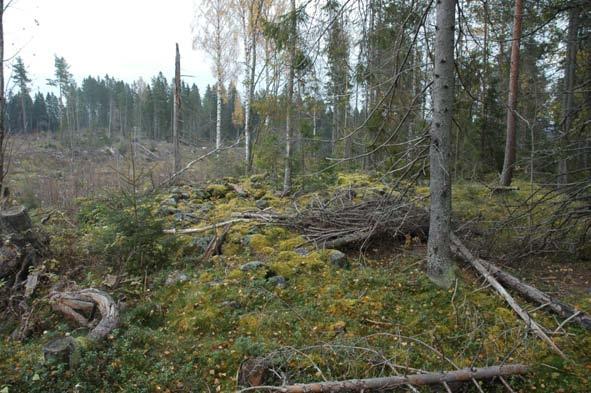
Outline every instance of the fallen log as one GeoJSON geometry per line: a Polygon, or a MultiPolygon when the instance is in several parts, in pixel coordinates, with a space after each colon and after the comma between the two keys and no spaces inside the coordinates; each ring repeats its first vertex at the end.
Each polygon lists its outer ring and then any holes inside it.
{"type": "Polygon", "coordinates": [[[508,287],[514,290],[527,299],[538,304],[543,305],[548,309],[562,317],[577,323],[586,329],[591,330],[591,316],[571,306],[551,297],[547,294],[532,286],[522,282],[517,278],[506,272],[489,262],[481,260],[481,262],[497,279],[508,287]]]}
{"type": "Polygon", "coordinates": [[[52,308],[84,327],[92,328],[86,337],[75,339],[71,337],[60,338],[50,341],[43,349],[45,361],[62,361],[67,358],[73,368],[80,350],[99,342],[109,335],[119,325],[119,311],[117,305],[109,294],[97,289],[89,288],[83,290],[67,292],[52,292],[49,297],[52,308]],[[94,320],[97,310],[100,315],[100,319],[97,324],[94,320]]]}
{"type": "Polygon", "coordinates": [[[464,245],[455,234],[451,233],[450,236],[451,244],[450,246],[453,253],[459,256],[464,260],[472,265],[507,302],[518,315],[523,319],[527,326],[533,330],[536,335],[544,341],[556,352],[563,358],[566,358],[565,354],[560,350],[552,340],[544,331],[514,299],[500,283],[493,276],[482,263],[482,260],[472,255],[472,254],[464,245]]]}
{"type": "Polygon", "coordinates": [[[331,393],[354,392],[361,392],[390,389],[405,385],[415,385],[413,386],[444,384],[456,382],[468,382],[472,380],[490,379],[496,377],[501,377],[515,375],[525,374],[530,370],[527,365],[518,364],[495,366],[480,368],[467,368],[454,371],[444,372],[439,372],[386,377],[323,382],[282,386],[255,386],[241,390],[240,392],[259,391],[272,391],[284,393],[331,393]]]}

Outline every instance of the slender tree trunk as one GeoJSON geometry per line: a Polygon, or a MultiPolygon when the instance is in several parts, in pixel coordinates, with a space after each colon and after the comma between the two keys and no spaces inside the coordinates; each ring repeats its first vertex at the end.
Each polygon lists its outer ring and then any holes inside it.
{"type": "Polygon", "coordinates": [[[108,137],[110,141],[112,137],[112,129],[113,111],[113,102],[112,97],[109,101],[109,111],[108,130],[108,137]]]}
{"type": "MultiPolygon", "coordinates": [[[[578,24],[578,17],[579,9],[573,6],[569,12],[569,19],[567,43],[567,51],[565,65],[563,100],[562,138],[561,145],[567,148],[569,140],[569,133],[572,125],[574,106],[574,89],[576,73],[577,40],[578,24]]],[[[568,181],[568,166],[567,162],[568,156],[568,152],[563,151],[558,166],[558,186],[564,186],[568,181]]]]}
{"type": "Polygon", "coordinates": [[[337,96],[336,91],[333,94],[333,106],[332,121],[331,144],[330,146],[331,150],[331,156],[335,157],[336,151],[336,142],[338,135],[338,111],[337,96]]]}
{"type": "Polygon", "coordinates": [[[510,186],[512,180],[514,167],[516,158],[516,119],[515,112],[517,104],[517,98],[519,87],[518,83],[519,79],[520,47],[523,13],[523,0],[516,0],[515,5],[512,49],[511,54],[510,81],[507,108],[506,141],[504,161],[500,184],[505,187],[510,186]]]}
{"type": "Polygon", "coordinates": [[[285,195],[291,191],[292,183],[292,128],[291,119],[292,115],[293,87],[295,75],[295,64],[296,38],[297,31],[296,18],[296,7],[295,0],[291,0],[291,22],[289,52],[289,67],[287,83],[286,123],[286,138],[285,161],[283,192],[285,195]]]}
{"type": "Polygon", "coordinates": [[[4,191],[5,163],[5,153],[6,131],[4,126],[5,120],[5,105],[4,82],[4,46],[3,23],[4,1],[0,0],[0,195],[3,195],[4,191]]]}
{"type": "Polygon", "coordinates": [[[481,116],[480,139],[480,157],[482,168],[480,169],[484,172],[487,161],[486,142],[486,134],[488,126],[488,107],[487,102],[488,80],[488,75],[489,47],[488,49],[489,41],[488,10],[488,0],[484,0],[483,3],[484,13],[483,28],[484,32],[483,45],[483,73],[481,91],[481,116]]]}
{"type": "Polygon", "coordinates": [[[430,188],[431,200],[427,266],[427,274],[436,285],[447,288],[452,284],[454,276],[450,250],[451,212],[451,192],[450,163],[452,118],[454,99],[454,39],[455,17],[455,0],[438,0],[436,7],[436,33],[433,96],[433,117],[431,127],[430,162],[430,188]]]}
{"type": "Polygon", "coordinates": [[[222,100],[222,82],[221,78],[218,78],[217,87],[217,100],[216,123],[216,149],[221,149],[221,134],[222,100]]]}
{"type": "Polygon", "coordinates": [[[245,123],[244,127],[245,135],[245,152],[246,172],[249,173],[252,165],[251,160],[252,156],[251,151],[252,150],[251,143],[251,111],[252,101],[254,96],[256,63],[256,26],[252,26],[253,32],[252,30],[249,49],[250,53],[249,59],[251,64],[246,66],[248,74],[247,81],[247,98],[245,102],[245,123]]]}
{"type": "Polygon", "coordinates": [[[21,101],[22,115],[23,129],[23,133],[27,134],[27,116],[26,112],[25,93],[23,92],[21,92],[21,101]]]}
{"type": "Polygon", "coordinates": [[[176,44],[175,67],[175,74],[174,97],[174,104],[173,111],[174,115],[173,126],[173,135],[174,157],[174,173],[181,171],[181,162],[179,142],[179,137],[181,125],[181,84],[180,77],[181,79],[180,66],[180,55],[178,43],[176,44]]]}

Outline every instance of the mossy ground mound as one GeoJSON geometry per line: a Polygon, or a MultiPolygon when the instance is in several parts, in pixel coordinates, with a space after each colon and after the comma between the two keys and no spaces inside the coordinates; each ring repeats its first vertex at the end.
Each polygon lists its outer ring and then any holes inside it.
{"type": "MultiPolygon", "coordinates": [[[[45,334],[37,334],[24,343],[1,341],[0,392],[100,391],[153,392],[215,391],[228,392],[236,390],[236,375],[241,363],[249,357],[271,355],[273,364],[294,382],[378,376],[413,370],[451,370],[458,367],[495,365],[503,362],[532,364],[535,371],[524,380],[512,379],[514,389],[525,392],[586,392],[591,381],[591,335],[570,324],[554,341],[571,359],[563,360],[529,332],[501,298],[468,271],[460,269],[456,285],[448,291],[437,289],[423,272],[424,245],[415,242],[373,245],[363,258],[349,252],[350,268],[340,268],[330,263],[329,252],[302,248],[303,238],[285,228],[240,222],[230,229],[220,255],[201,262],[194,237],[210,235],[206,233],[181,237],[178,251],[168,267],[147,276],[127,276],[112,292],[127,303],[122,326],[100,347],[82,354],[77,369],[43,364],[41,347],[49,338],[72,331],[71,327],[52,316],[45,334]],[[171,286],[162,285],[169,272],[181,268],[191,279],[171,286]],[[257,268],[241,269],[245,262],[260,261],[257,268]],[[285,285],[277,285],[277,276],[285,278],[285,285]]],[[[197,225],[176,213],[192,213],[199,217],[201,226],[227,219],[235,212],[257,209],[254,202],[264,197],[275,211],[286,209],[294,203],[276,196],[260,178],[244,180],[229,179],[204,188],[184,187],[158,197],[147,206],[163,227],[187,227],[197,225]],[[161,209],[163,204],[178,210],[172,213],[161,209]]],[[[480,214],[493,218],[504,214],[499,201],[480,185],[456,185],[454,201],[463,219],[480,214]]],[[[338,188],[356,188],[360,196],[369,189],[382,190],[386,187],[367,175],[339,176],[334,187],[298,197],[299,207],[338,188]]],[[[544,326],[553,330],[559,321],[539,309],[531,314],[544,326]]],[[[101,286],[105,272],[97,268],[87,275],[83,285],[101,286]]],[[[578,306],[590,311],[591,296],[579,296],[578,306]]],[[[92,241],[94,230],[86,227],[85,241],[92,241]]],[[[502,391],[501,387],[487,386],[488,391],[502,391]]]]}

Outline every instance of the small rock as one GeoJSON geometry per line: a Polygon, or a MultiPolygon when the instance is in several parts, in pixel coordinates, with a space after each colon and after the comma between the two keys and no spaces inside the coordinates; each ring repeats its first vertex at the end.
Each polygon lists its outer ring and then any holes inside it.
{"type": "Polygon", "coordinates": [[[253,271],[263,267],[266,267],[266,264],[260,261],[252,261],[242,265],[240,268],[241,271],[253,271]]]}
{"type": "Polygon", "coordinates": [[[165,206],[167,205],[163,206],[160,209],[161,214],[166,215],[172,215],[180,212],[181,211],[177,208],[172,206],[165,206]]]}
{"type": "Polygon", "coordinates": [[[110,288],[114,287],[117,283],[118,279],[117,275],[107,274],[104,279],[103,282],[104,285],[110,288]]]}
{"type": "Polygon", "coordinates": [[[208,202],[201,204],[199,207],[199,212],[204,214],[207,213],[214,208],[214,204],[210,202],[208,202]]]}
{"type": "Polygon", "coordinates": [[[165,206],[177,206],[177,200],[173,197],[171,197],[163,201],[162,205],[165,206]]]}
{"type": "Polygon", "coordinates": [[[283,276],[277,275],[269,278],[267,281],[268,282],[279,288],[283,289],[287,287],[287,281],[283,276]]]}
{"type": "Polygon", "coordinates": [[[207,199],[208,195],[207,192],[203,189],[196,189],[193,191],[193,195],[194,199],[201,199],[199,200],[207,199]]]}
{"type": "Polygon", "coordinates": [[[199,217],[193,214],[189,213],[183,213],[179,212],[174,214],[174,220],[178,222],[188,221],[194,223],[198,223],[201,221],[199,217]]]}
{"type": "Polygon", "coordinates": [[[220,304],[224,307],[235,309],[241,309],[242,307],[242,306],[239,302],[235,301],[231,300],[233,301],[225,301],[220,304]]]}
{"type": "Polygon", "coordinates": [[[293,250],[293,251],[299,255],[302,256],[306,256],[311,252],[305,247],[298,247],[293,250]]]}
{"type": "Polygon", "coordinates": [[[258,209],[262,210],[268,207],[269,207],[269,203],[267,200],[263,199],[260,199],[256,201],[255,204],[258,209]]]}
{"type": "Polygon", "coordinates": [[[165,282],[165,286],[169,286],[188,281],[189,279],[188,275],[183,272],[177,271],[172,271],[168,276],[165,282]]]}
{"type": "Polygon", "coordinates": [[[342,252],[338,250],[331,250],[329,253],[329,260],[332,265],[339,268],[348,268],[349,266],[349,262],[346,255],[342,252]]]}

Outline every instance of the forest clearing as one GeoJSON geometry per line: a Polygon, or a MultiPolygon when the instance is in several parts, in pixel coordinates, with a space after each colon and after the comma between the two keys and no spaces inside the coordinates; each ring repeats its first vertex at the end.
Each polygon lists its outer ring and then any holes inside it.
{"type": "MultiPolygon", "coordinates": [[[[589,392],[591,384],[591,43],[591,5],[584,1],[464,0],[232,0],[180,1],[171,7],[184,16],[154,27],[169,12],[156,1],[105,2],[78,37],[60,35],[54,12],[66,6],[29,0],[0,1],[0,289],[0,392],[302,392],[589,392]],[[140,11],[133,40],[119,17],[140,11]],[[108,18],[110,26],[99,35],[97,23],[108,18]]],[[[74,16],[83,11],[78,3],[69,5],[74,16]]]]}

